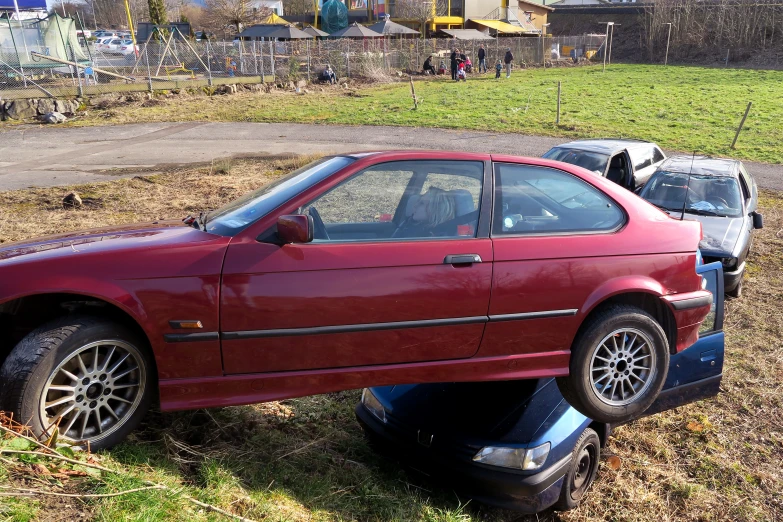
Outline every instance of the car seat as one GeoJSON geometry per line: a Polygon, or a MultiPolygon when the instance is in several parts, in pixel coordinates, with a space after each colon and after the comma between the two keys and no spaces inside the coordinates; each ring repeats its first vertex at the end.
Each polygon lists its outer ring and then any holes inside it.
{"type": "Polygon", "coordinates": [[[608,171],[606,175],[607,179],[619,185],[624,186],[626,185],[625,178],[624,159],[622,155],[617,155],[612,158],[608,171]]]}

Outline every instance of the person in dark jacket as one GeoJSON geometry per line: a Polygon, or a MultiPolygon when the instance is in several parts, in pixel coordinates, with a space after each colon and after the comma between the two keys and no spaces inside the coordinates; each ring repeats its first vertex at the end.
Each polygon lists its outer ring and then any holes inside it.
{"type": "Polygon", "coordinates": [[[428,74],[436,75],[437,73],[434,66],[432,64],[432,55],[428,56],[423,65],[423,72],[426,74],[430,73],[428,74]]]}
{"type": "Polygon", "coordinates": [[[457,71],[458,67],[459,49],[455,48],[452,52],[450,56],[450,61],[451,61],[450,65],[452,80],[457,80],[457,71]]]}
{"type": "Polygon", "coordinates": [[[482,72],[486,73],[487,71],[486,58],[486,53],[484,48],[481,44],[478,52],[479,66],[479,73],[483,73],[482,72]]]}
{"type": "Polygon", "coordinates": [[[510,78],[511,69],[512,67],[512,63],[514,58],[510,48],[507,48],[507,50],[504,57],[504,61],[506,70],[506,78],[510,78]]]}

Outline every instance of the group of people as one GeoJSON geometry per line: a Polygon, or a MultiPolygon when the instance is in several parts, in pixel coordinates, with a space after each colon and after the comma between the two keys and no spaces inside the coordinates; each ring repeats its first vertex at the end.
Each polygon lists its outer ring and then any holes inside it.
{"type": "MultiPolygon", "coordinates": [[[[450,57],[450,66],[452,81],[466,80],[466,73],[471,72],[472,66],[470,59],[462,50],[456,48],[452,50],[450,57]]],[[[505,63],[506,78],[510,77],[511,70],[514,57],[511,48],[507,48],[502,63],[499,58],[495,65],[496,74],[495,78],[499,79],[505,63]]],[[[432,62],[433,55],[428,56],[423,65],[423,70],[425,74],[445,74],[446,66],[443,60],[441,60],[439,70],[436,70],[432,62]]],[[[481,44],[478,51],[478,69],[479,73],[487,73],[486,51],[481,44]]]]}

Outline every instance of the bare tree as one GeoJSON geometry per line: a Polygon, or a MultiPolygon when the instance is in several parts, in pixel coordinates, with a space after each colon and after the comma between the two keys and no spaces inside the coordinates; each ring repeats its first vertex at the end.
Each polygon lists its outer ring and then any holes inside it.
{"type": "Polygon", "coordinates": [[[447,4],[446,0],[395,0],[392,10],[391,15],[396,18],[416,21],[423,36],[424,36],[427,23],[432,20],[434,15],[439,16],[447,15],[447,4]]]}
{"type": "Polygon", "coordinates": [[[238,33],[248,26],[259,22],[271,14],[271,10],[267,8],[259,8],[251,0],[205,0],[205,21],[209,29],[217,33],[225,33],[227,29],[235,30],[238,33]]]}
{"type": "Polygon", "coordinates": [[[314,12],[314,0],[284,0],[283,4],[284,8],[284,14],[295,15],[306,15],[314,12]]]}

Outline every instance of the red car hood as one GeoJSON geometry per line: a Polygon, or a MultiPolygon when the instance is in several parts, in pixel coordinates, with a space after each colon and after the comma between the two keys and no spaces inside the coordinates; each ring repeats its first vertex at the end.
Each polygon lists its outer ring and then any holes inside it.
{"type": "Polygon", "coordinates": [[[116,241],[112,246],[118,248],[125,248],[130,246],[130,242],[143,238],[162,240],[172,239],[183,234],[187,234],[191,231],[198,232],[194,229],[185,225],[179,219],[159,222],[130,224],[76,231],[39,237],[0,245],[0,261],[31,254],[65,248],[75,249],[80,245],[108,241],[116,241]]]}

